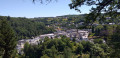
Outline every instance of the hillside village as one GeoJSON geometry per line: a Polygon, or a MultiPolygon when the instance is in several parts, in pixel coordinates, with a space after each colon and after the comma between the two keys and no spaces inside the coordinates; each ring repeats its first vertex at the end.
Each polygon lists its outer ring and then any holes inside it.
{"type": "Polygon", "coordinates": [[[53,33],[41,35],[37,36],[32,39],[23,39],[18,41],[17,47],[18,53],[19,53],[21,54],[21,52],[22,54],[21,49],[24,48],[24,44],[27,42],[32,45],[36,45],[40,43],[40,41],[41,39],[43,43],[45,37],[47,37],[51,39],[54,39],[55,37],[60,38],[60,35],[63,35],[70,38],[72,41],[74,37],[76,40],[76,42],[78,42],[82,40],[88,41],[88,37],[90,30],[83,30],[73,29],[69,29],[71,30],[62,31],[58,31],[53,33]]]}

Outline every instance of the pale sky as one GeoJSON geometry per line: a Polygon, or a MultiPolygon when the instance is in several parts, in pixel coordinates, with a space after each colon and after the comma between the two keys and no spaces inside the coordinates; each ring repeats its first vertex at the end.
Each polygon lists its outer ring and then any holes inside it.
{"type": "MultiPolygon", "coordinates": [[[[46,5],[46,2],[45,4],[41,4],[38,2],[35,3],[35,4],[31,1],[33,0],[1,0],[0,5],[0,15],[3,16],[19,17],[25,17],[29,18],[40,17],[52,17],[64,15],[67,15],[72,14],[70,15],[75,14],[80,14],[80,13],[76,11],[73,9],[71,10],[69,6],[67,5],[71,3],[71,0],[59,0],[56,2],[54,1],[46,5]]],[[[87,13],[89,13],[89,9],[92,7],[84,6],[80,8],[82,11],[81,15],[82,14],[87,13]]]]}

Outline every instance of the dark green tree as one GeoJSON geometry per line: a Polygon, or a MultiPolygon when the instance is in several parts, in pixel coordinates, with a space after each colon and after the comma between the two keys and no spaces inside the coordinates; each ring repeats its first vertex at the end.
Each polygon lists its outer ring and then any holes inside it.
{"type": "Polygon", "coordinates": [[[82,57],[82,52],[84,48],[83,47],[81,43],[80,43],[77,48],[76,50],[76,54],[80,54],[80,57],[82,57]]]}
{"type": "Polygon", "coordinates": [[[84,49],[83,48],[83,53],[87,53],[87,52],[91,51],[91,49],[94,44],[90,42],[86,41],[82,41],[81,44],[82,44],[84,49]]]}
{"type": "Polygon", "coordinates": [[[111,39],[108,40],[110,41],[108,41],[110,46],[113,50],[112,55],[111,53],[111,57],[114,57],[119,58],[120,56],[120,46],[119,48],[120,44],[120,27],[119,24],[114,32],[114,34],[113,34],[111,39]]]}
{"type": "Polygon", "coordinates": [[[97,44],[102,44],[103,42],[103,40],[101,39],[95,39],[92,41],[96,44],[99,43],[97,44]]]}
{"type": "Polygon", "coordinates": [[[4,53],[3,58],[11,58],[13,56],[11,56],[16,46],[16,38],[14,34],[14,32],[6,20],[2,20],[1,18],[0,25],[0,47],[4,50],[3,53],[3,55],[4,53]]]}

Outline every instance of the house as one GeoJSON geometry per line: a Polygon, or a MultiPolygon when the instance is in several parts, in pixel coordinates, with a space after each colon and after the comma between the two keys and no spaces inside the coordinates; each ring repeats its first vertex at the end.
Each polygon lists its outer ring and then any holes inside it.
{"type": "Polygon", "coordinates": [[[56,36],[52,33],[50,34],[48,34],[40,35],[41,38],[43,38],[47,37],[52,39],[56,36]]]}
{"type": "Polygon", "coordinates": [[[109,25],[114,25],[116,23],[109,23],[109,25]]]}
{"type": "Polygon", "coordinates": [[[72,41],[74,37],[76,40],[76,42],[78,42],[82,40],[83,40],[87,41],[88,39],[89,32],[84,30],[72,29],[69,30],[63,31],[59,31],[49,34],[45,34],[34,37],[32,38],[34,39],[25,39],[19,40],[16,48],[17,48],[18,52],[18,53],[22,53],[21,49],[24,48],[24,44],[27,42],[32,45],[36,45],[40,43],[40,41],[41,39],[43,43],[45,37],[48,37],[50,39],[54,39],[56,37],[60,37],[60,35],[63,35],[70,38],[72,41]]]}

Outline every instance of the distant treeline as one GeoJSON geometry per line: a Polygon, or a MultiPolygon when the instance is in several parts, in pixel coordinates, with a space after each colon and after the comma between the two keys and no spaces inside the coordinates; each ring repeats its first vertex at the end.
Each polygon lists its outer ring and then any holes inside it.
{"type": "Polygon", "coordinates": [[[15,32],[15,34],[19,41],[19,39],[28,39],[35,36],[42,34],[44,34],[51,33],[55,31],[54,29],[50,27],[46,27],[46,25],[42,22],[36,21],[33,19],[28,19],[28,18],[16,17],[18,18],[14,17],[4,16],[0,16],[0,20],[4,19],[7,20],[15,32]]]}
{"type": "MultiPolygon", "coordinates": [[[[66,28],[69,29],[78,28],[82,29],[85,27],[83,26],[85,21],[86,21],[85,18],[87,15],[88,14],[82,14],[80,15],[68,15],[53,17],[42,17],[32,18],[18,17],[2,16],[0,16],[0,19],[6,19],[12,27],[13,28],[15,32],[17,37],[19,38],[17,39],[24,39],[31,38],[33,35],[33,37],[41,34],[45,34],[54,32],[56,28],[60,27],[62,29],[66,28]],[[83,25],[81,24],[82,22],[83,24],[83,25]]],[[[120,20],[120,17],[118,17],[115,19],[113,19],[108,16],[106,16],[106,21],[104,18],[103,21],[97,20],[93,23],[98,24],[99,24],[99,25],[112,23],[119,24],[120,20]]]]}

